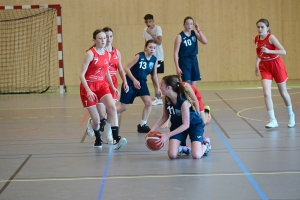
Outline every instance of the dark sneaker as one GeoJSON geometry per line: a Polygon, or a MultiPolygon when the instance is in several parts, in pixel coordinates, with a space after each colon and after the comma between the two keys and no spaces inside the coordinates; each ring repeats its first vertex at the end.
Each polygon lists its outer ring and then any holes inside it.
{"type": "Polygon", "coordinates": [[[100,140],[95,140],[94,147],[97,148],[102,148],[102,141],[100,140]]]}
{"type": "Polygon", "coordinates": [[[115,149],[113,150],[119,150],[119,149],[127,144],[127,142],[126,138],[122,138],[121,136],[118,136],[118,138],[114,144],[113,148],[115,149]]]}
{"type": "Polygon", "coordinates": [[[137,127],[137,131],[140,133],[148,133],[151,129],[145,124],[142,126],[139,124],[137,127]]]}
{"type": "Polygon", "coordinates": [[[100,119],[100,131],[103,132],[104,131],[104,127],[106,124],[106,120],[104,117],[101,121],[100,119]]]}

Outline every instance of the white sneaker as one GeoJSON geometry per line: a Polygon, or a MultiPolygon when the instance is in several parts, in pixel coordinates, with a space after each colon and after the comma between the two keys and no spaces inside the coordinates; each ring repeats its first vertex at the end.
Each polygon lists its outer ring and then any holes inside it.
{"type": "Polygon", "coordinates": [[[288,127],[291,128],[295,126],[295,115],[294,114],[290,116],[288,124],[288,127]]]}
{"type": "Polygon", "coordinates": [[[155,99],[152,103],[153,106],[158,105],[162,105],[163,104],[162,99],[159,99],[155,98],[155,99]]]}
{"type": "Polygon", "coordinates": [[[118,140],[116,140],[116,144],[115,142],[113,149],[115,150],[119,150],[119,149],[127,144],[127,142],[126,138],[122,138],[121,136],[118,136],[118,140]]]}
{"type": "Polygon", "coordinates": [[[207,156],[209,152],[211,149],[210,138],[207,138],[207,137],[203,139],[203,143],[207,148],[204,154],[204,156],[207,156]]]}
{"type": "Polygon", "coordinates": [[[91,137],[95,136],[94,135],[94,131],[92,127],[92,120],[93,119],[89,118],[87,123],[86,134],[91,137]]]}
{"type": "Polygon", "coordinates": [[[106,136],[106,140],[108,144],[112,144],[113,142],[112,131],[110,130],[112,129],[108,130],[106,136]]]}
{"type": "Polygon", "coordinates": [[[279,126],[277,120],[276,119],[274,120],[270,120],[270,122],[264,127],[269,128],[274,128],[279,126]]]}

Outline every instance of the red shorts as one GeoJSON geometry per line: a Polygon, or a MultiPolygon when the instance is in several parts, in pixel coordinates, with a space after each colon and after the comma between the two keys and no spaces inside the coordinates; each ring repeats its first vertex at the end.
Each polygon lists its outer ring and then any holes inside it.
{"type": "Polygon", "coordinates": [[[108,94],[110,94],[110,88],[109,84],[105,81],[100,81],[102,82],[87,82],[88,85],[92,92],[96,94],[97,98],[98,99],[94,101],[90,101],[87,96],[87,93],[85,89],[81,83],[80,86],[80,95],[82,103],[84,108],[88,108],[89,107],[97,105],[95,104],[100,104],[101,102],[102,97],[108,94]]]}
{"type": "MultiPolygon", "coordinates": [[[[117,101],[118,101],[118,96],[117,95],[111,87],[109,85],[110,92],[112,96],[113,99],[117,101]]],[[[116,76],[111,76],[111,78],[115,88],[118,89],[118,81],[116,76]]]]}
{"type": "Polygon", "coordinates": [[[259,66],[260,73],[261,75],[261,79],[273,80],[273,77],[276,83],[281,83],[285,82],[288,78],[285,66],[281,58],[282,57],[279,57],[273,60],[264,61],[260,61],[259,66]]]}

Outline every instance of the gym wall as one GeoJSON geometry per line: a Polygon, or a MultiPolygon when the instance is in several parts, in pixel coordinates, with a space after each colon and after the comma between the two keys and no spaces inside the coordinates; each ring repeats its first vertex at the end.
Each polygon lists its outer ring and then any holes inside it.
{"type": "Polygon", "coordinates": [[[161,26],[163,31],[163,43],[165,58],[165,71],[164,75],[175,74],[173,55],[174,41],[177,34],[183,30],[183,21],[186,16],[194,17],[194,22],[198,22],[202,31],[208,39],[208,45],[199,44],[199,52],[198,56],[202,78],[201,84],[226,84],[248,82],[256,82],[261,79],[255,76],[254,70],[256,54],[253,40],[256,34],[256,21],[263,17],[269,20],[271,32],[275,35],[287,51],[287,56],[282,56],[288,71],[289,79],[297,81],[300,77],[299,57],[300,53],[300,5],[299,0],[146,0],[112,0],[108,1],[100,0],[50,0],[46,1],[34,0],[1,0],[0,5],[55,4],[60,3],[62,8],[63,46],[63,51],[65,82],[67,86],[76,86],[80,84],[79,73],[86,50],[93,44],[92,33],[96,29],[108,26],[112,28],[115,36],[113,45],[119,49],[122,55],[123,67],[127,64],[134,55],[144,49],[144,40],[141,35],[145,26],[143,16],[149,13],[154,15],[155,24],[161,26]]]}

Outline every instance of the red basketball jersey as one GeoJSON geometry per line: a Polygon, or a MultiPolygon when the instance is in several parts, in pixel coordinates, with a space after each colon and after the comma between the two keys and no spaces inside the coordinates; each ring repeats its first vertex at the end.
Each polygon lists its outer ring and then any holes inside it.
{"type": "Polygon", "coordinates": [[[117,49],[113,47],[113,51],[109,52],[111,56],[110,58],[109,65],[109,71],[111,76],[116,76],[116,72],[117,72],[119,65],[118,67],[119,62],[119,58],[117,49]]]}
{"type": "Polygon", "coordinates": [[[109,67],[109,52],[105,50],[103,55],[101,55],[97,52],[95,48],[94,47],[90,49],[94,56],[93,60],[90,63],[86,72],[85,77],[86,81],[89,82],[96,82],[105,80],[107,71],[109,67]]]}
{"type": "Polygon", "coordinates": [[[261,40],[258,38],[261,36],[257,35],[255,38],[256,52],[258,57],[262,60],[272,60],[278,57],[280,56],[276,54],[273,54],[261,53],[261,49],[263,46],[270,50],[278,50],[274,45],[270,43],[269,38],[271,36],[270,32],[266,37],[265,39],[261,40]]]}

